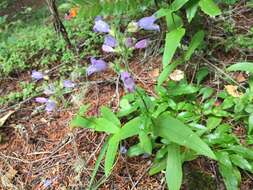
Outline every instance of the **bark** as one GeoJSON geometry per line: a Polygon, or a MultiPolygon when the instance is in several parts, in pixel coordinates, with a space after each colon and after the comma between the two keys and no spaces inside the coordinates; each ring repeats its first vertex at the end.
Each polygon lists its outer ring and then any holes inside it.
{"type": "Polygon", "coordinates": [[[74,52],[74,48],[70,41],[69,36],[68,38],[68,34],[65,27],[64,26],[61,20],[60,19],[56,4],[55,0],[46,0],[46,2],[48,6],[49,10],[53,17],[54,27],[57,33],[62,35],[62,36],[66,43],[69,49],[73,50],[74,52]]]}

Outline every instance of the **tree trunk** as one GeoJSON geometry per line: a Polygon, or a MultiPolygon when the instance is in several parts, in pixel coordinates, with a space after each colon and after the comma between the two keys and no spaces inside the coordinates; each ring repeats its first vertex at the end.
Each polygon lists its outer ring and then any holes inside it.
{"type": "Polygon", "coordinates": [[[56,0],[46,0],[46,2],[48,6],[49,10],[51,13],[53,17],[54,25],[54,27],[57,33],[60,34],[61,34],[65,41],[69,49],[73,50],[74,52],[74,48],[70,41],[69,36],[68,38],[68,34],[65,27],[64,26],[61,20],[60,19],[59,15],[55,1],[56,0]]]}

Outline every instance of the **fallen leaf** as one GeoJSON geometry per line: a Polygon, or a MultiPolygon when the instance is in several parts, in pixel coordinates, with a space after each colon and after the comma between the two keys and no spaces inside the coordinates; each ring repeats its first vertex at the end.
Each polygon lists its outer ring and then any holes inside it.
{"type": "Polygon", "coordinates": [[[2,127],[10,116],[16,111],[9,111],[7,114],[0,118],[0,127],[2,127]]]}
{"type": "Polygon", "coordinates": [[[10,168],[6,174],[5,175],[11,182],[17,173],[17,170],[16,170],[11,167],[10,168]]]}
{"type": "Polygon", "coordinates": [[[159,75],[159,70],[160,69],[156,68],[155,69],[151,71],[150,75],[152,76],[150,77],[157,78],[159,75]]]}
{"type": "Polygon", "coordinates": [[[246,78],[245,78],[243,73],[239,73],[235,76],[235,80],[240,83],[243,82],[247,81],[246,80],[246,78]]]}
{"type": "Polygon", "coordinates": [[[243,94],[237,90],[238,88],[238,86],[230,85],[225,85],[225,88],[229,95],[231,95],[233,97],[239,97],[243,94]]]}
{"type": "Polygon", "coordinates": [[[171,80],[175,81],[179,81],[183,79],[184,77],[184,72],[180,70],[177,70],[177,69],[173,71],[169,76],[171,80]]]}

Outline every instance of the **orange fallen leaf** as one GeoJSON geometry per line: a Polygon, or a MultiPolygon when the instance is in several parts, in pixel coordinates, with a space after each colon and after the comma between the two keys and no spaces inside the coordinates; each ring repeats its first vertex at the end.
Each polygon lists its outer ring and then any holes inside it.
{"type": "Polygon", "coordinates": [[[77,16],[78,8],[76,7],[72,8],[71,7],[69,14],[71,18],[73,18],[77,16]]]}
{"type": "Polygon", "coordinates": [[[150,72],[151,77],[156,78],[159,76],[159,70],[160,69],[156,68],[150,72]]]}
{"type": "Polygon", "coordinates": [[[225,85],[225,88],[229,95],[233,96],[234,97],[238,97],[242,96],[242,93],[238,91],[238,86],[230,85],[225,85]]]}

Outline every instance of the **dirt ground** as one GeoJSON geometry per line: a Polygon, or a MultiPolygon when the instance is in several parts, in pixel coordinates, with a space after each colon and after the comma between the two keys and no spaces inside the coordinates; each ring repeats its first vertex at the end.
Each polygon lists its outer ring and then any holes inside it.
{"type": "MultiPolygon", "coordinates": [[[[0,189],[7,190],[41,190],[45,189],[64,190],[70,189],[77,190],[84,190],[87,188],[95,162],[103,143],[106,135],[93,132],[87,129],[73,129],[69,127],[69,123],[77,111],[80,105],[87,103],[92,104],[88,115],[98,115],[100,105],[107,105],[113,108],[117,107],[118,101],[116,94],[116,86],[115,80],[108,80],[108,78],[116,77],[109,71],[103,75],[96,75],[88,79],[94,82],[83,91],[79,90],[76,94],[83,94],[83,98],[68,108],[61,107],[51,115],[38,110],[36,105],[33,99],[29,99],[19,106],[10,107],[9,111],[15,111],[7,121],[4,127],[0,127],[0,131],[3,136],[3,143],[0,144],[0,189]]],[[[143,157],[129,158],[124,155],[119,155],[116,165],[111,176],[99,189],[104,190],[150,190],[154,189],[160,190],[167,189],[163,173],[155,176],[149,176],[147,172],[151,164],[152,157],[145,158],[143,157]]],[[[185,172],[185,178],[182,190],[223,190],[224,186],[220,176],[218,175],[216,163],[201,158],[193,162],[185,164],[184,168],[185,172]]],[[[161,57],[157,56],[145,62],[139,60],[135,60],[130,64],[135,78],[140,86],[147,90],[150,94],[154,95],[154,86],[158,71],[161,70],[161,57]]],[[[0,81],[0,95],[19,88],[17,85],[17,80],[30,80],[28,72],[22,74],[16,79],[8,79],[0,81]]],[[[227,53],[221,50],[217,50],[215,54],[216,58],[221,62],[225,64],[237,61],[239,56],[236,50],[227,53]]],[[[44,1],[36,1],[35,5],[33,0],[21,0],[7,9],[0,11],[0,15],[4,15],[11,10],[21,10],[24,4],[31,6],[40,6],[44,1]]],[[[245,13],[238,21],[242,30],[248,27],[252,21],[251,13],[245,13]]],[[[245,190],[249,190],[253,189],[252,176],[248,176],[244,173],[245,177],[240,189],[245,190]]],[[[97,181],[103,176],[103,168],[101,167],[98,172],[97,181]]],[[[134,139],[125,144],[127,148],[134,143],[134,139]]],[[[119,93],[121,97],[124,93],[124,90],[120,86],[119,93]]],[[[72,95],[67,95],[66,99],[73,100],[72,95]]],[[[249,55],[253,56],[250,52],[247,57],[249,60],[249,55]]],[[[190,66],[186,65],[185,69],[190,66]]]]}

